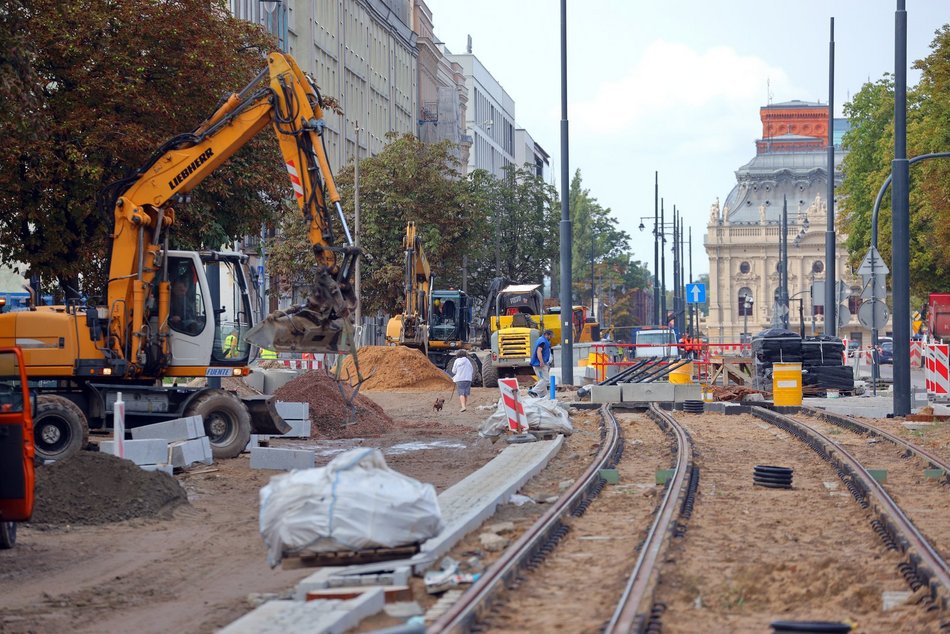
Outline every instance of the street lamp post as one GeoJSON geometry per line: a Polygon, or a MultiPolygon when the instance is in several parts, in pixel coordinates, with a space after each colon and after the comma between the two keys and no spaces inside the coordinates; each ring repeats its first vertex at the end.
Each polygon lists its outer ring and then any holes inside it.
{"type": "Polygon", "coordinates": [[[743,336],[742,338],[744,343],[748,342],[750,338],[748,331],[748,316],[752,309],[754,303],[751,295],[744,295],[744,301],[743,305],[744,309],[743,313],[744,319],[743,336]]]}

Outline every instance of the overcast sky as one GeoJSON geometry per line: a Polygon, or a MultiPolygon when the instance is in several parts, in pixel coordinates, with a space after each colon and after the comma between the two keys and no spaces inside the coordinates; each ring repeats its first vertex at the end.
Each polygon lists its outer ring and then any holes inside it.
{"type": "MultiPolygon", "coordinates": [[[[897,0],[798,0],[794,2],[751,0],[671,0],[648,2],[629,0],[568,0],[568,117],[570,124],[569,169],[581,169],[584,184],[634,238],[635,258],[653,263],[653,241],[649,231],[654,211],[654,172],[659,170],[660,192],[670,219],[673,203],[684,212],[687,227],[693,227],[693,275],[708,271],[708,261],[702,243],[710,207],[717,197],[723,201],[735,183],[735,170],[755,156],[755,140],[762,135],[758,109],[768,103],[797,99],[828,103],[829,19],[835,17],[835,111],[840,117],[843,104],[866,82],[894,72],[894,16],[897,0]],[[645,233],[637,230],[641,216],[650,216],[645,233]]],[[[473,38],[473,52],[514,99],[516,120],[552,157],[551,172],[560,187],[560,61],[559,2],[555,0],[483,0],[477,3],[457,0],[425,0],[432,11],[436,36],[454,53],[465,53],[467,35],[473,38]]],[[[927,55],[936,30],[950,20],[949,0],[908,0],[908,64],[927,55]]],[[[916,85],[920,74],[910,70],[908,85],[916,85]]]]}

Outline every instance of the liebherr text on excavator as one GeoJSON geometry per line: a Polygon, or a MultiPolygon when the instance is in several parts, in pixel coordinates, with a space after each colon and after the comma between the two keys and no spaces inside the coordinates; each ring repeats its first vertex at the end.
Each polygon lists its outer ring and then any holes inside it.
{"type": "Polygon", "coordinates": [[[335,352],[348,350],[348,318],[357,303],[351,279],[358,251],[352,244],[321,136],[324,128],[322,102],[316,87],[289,55],[274,53],[267,57],[268,67],[240,92],[230,95],[196,130],[169,139],[131,176],[105,187],[99,199],[114,217],[106,304],[102,305],[31,306],[31,310],[0,315],[0,346],[19,346],[23,350],[28,377],[39,396],[34,428],[37,452],[44,459],[69,456],[85,444],[89,427],[108,427],[118,392],[123,393],[129,425],[161,421],[184,415],[201,414],[216,457],[234,457],[244,448],[251,432],[278,433],[289,430],[266,397],[240,399],[228,390],[163,385],[165,377],[238,376],[246,374],[252,343],[276,351],[335,352]],[[177,225],[173,205],[270,124],[275,131],[298,206],[308,227],[308,237],[318,264],[307,302],[270,315],[254,326],[245,271],[246,256],[236,253],[169,250],[169,234],[177,225]],[[334,215],[338,216],[344,236],[333,235],[334,215]]]}

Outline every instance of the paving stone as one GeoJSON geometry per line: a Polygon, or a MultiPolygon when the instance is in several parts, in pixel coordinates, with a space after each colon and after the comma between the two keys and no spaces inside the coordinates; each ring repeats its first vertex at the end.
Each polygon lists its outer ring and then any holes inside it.
{"type": "Polygon", "coordinates": [[[361,566],[339,567],[322,567],[315,572],[298,583],[294,591],[294,599],[304,601],[308,593],[322,589],[357,586],[407,586],[412,575],[412,568],[407,564],[403,563],[387,571],[375,571],[365,574],[359,574],[361,566]]]}
{"type": "Polygon", "coordinates": [[[163,439],[168,442],[188,440],[201,437],[206,435],[203,424],[202,416],[190,416],[133,428],[131,428],[132,439],[163,439]]]}
{"type": "Polygon", "coordinates": [[[294,632],[341,634],[355,627],[365,618],[381,611],[384,606],[384,593],[382,588],[369,589],[358,597],[346,601],[334,600],[300,601],[278,600],[268,602],[219,631],[219,634],[282,634],[294,632]]]}
{"type": "MultiPolygon", "coordinates": [[[[133,462],[138,465],[157,464],[168,463],[168,445],[167,441],[160,439],[123,440],[123,458],[133,462]]],[[[114,449],[115,445],[114,441],[102,441],[99,446],[101,452],[115,455],[114,449]]]]}
{"type": "Polygon", "coordinates": [[[184,441],[179,441],[171,443],[168,448],[168,458],[170,462],[174,467],[185,468],[196,463],[213,464],[213,456],[209,438],[206,436],[184,441]]]}
{"type": "Polygon", "coordinates": [[[255,469],[289,470],[313,468],[315,464],[315,452],[311,450],[288,449],[265,447],[251,447],[250,468],[255,469]]]}

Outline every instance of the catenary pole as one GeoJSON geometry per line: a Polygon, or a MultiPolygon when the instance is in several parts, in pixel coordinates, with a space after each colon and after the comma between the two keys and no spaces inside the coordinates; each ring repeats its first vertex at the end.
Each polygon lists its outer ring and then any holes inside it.
{"type": "Polygon", "coordinates": [[[834,185],[834,97],[834,19],[830,19],[829,62],[828,134],[827,163],[827,220],[825,238],[825,268],[826,272],[825,295],[825,334],[836,336],[837,328],[836,252],[834,185]]]}
{"type": "Polygon", "coordinates": [[[572,274],[572,225],[569,206],[569,133],[567,99],[567,7],[566,0],[560,0],[561,75],[561,107],[562,115],[560,128],[561,138],[561,206],[562,216],[560,224],[560,274],[561,336],[561,383],[567,385],[573,385],[572,274]]]}
{"type": "Polygon", "coordinates": [[[897,0],[897,9],[895,15],[895,140],[892,167],[893,184],[892,189],[892,261],[893,307],[893,415],[904,416],[911,413],[910,350],[910,275],[909,258],[910,238],[909,215],[909,165],[906,155],[906,134],[907,16],[904,0],[897,0]]]}

